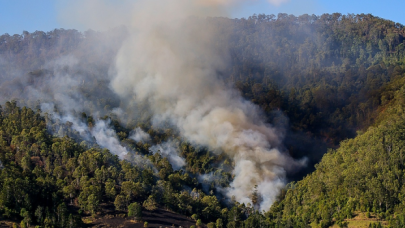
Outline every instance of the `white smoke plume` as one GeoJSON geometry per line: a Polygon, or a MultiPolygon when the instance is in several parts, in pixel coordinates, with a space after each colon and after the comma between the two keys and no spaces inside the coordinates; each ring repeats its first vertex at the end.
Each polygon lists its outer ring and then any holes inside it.
{"type": "Polygon", "coordinates": [[[216,174],[218,173],[211,172],[211,173],[199,175],[197,176],[198,182],[202,184],[202,186],[203,190],[207,193],[209,193],[209,189],[212,184],[215,186],[217,191],[221,192],[225,191],[221,188],[220,184],[223,177],[219,175],[216,174]]]}
{"type": "Polygon", "coordinates": [[[91,130],[91,133],[95,138],[98,144],[103,147],[108,149],[111,153],[118,155],[122,160],[128,154],[128,150],[120,144],[120,143],[116,134],[115,130],[111,129],[109,126],[109,122],[104,121],[102,120],[98,120],[95,125],[91,130]]]}
{"type": "Polygon", "coordinates": [[[54,111],[54,104],[50,103],[41,103],[41,111],[50,115],[54,120],[64,124],[68,122],[71,123],[71,127],[80,134],[81,137],[85,140],[91,140],[91,137],[94,137],[98,145],[109,150],[113,154],[118,155],[123,160],[129,152],[126,148],[121,145],[116,134],[115,130],[111,128],[109,120],[99,120],[95,123],[94,127],[90,128],[84,123],[74,116],[69,114],[61,115],[54,111]]]}
{"type": "Polygon", "coordinates": [[[149,142],[151,139],[149,134],[145,132],[139,127],[138,127],[133,131],[132,131],[129,137],[129,138],[134,140],[136,142],[149,142]]]}
{"type": "Polygon", "coordinates": [[[150,150],[154,153],[152,154],[159,153],[164,157],[166,157],[172,166],[173,170],[178,170],[185,166],[186,162],[184,158],[180,157],[178,153],[179,149],[178,144],[177,144],[173,141],[169,141],[161,144],[152,146],[150,150]]]}
{"type": "MultiPolygon", "coordinates": [[[[92,136],[88,126],[77,118],[72,116],[73,115],[60,115],[59,113],[55,112],[55,105],[52,103],[42,103],[40,107],[42,113],[44,114],[46,113],[53,121],[57,121],[60,123],[65,124],[68,122],[72,123],[71,124],[71,128],[79,133],[80,136],[83,140],[90,141],[92,136]]],[[[60,136],[59,134],[60,137],[64,137],[63,132],[60,136]]]]}
{"type": "MultiPolygon", "coordinates": [[[[224,84],[218,77],[218,73],[228,66],[228,48],[217,46],[216,37],[221,32],[210,23],[206,16],[226,16],[227,7],[232,7],[244,1],[234,0],[173,0],[169,1],[149,0],[140,0],[131,5],[132,9],[128,15],[118,14],[116,10],[108,10],[112,7],[99,6],[102,1],[85,1],[86,5],[76,1],[78,11],[74,18],[95,27],[103,27],[105,19],[117,14],[115,19],[121,18],[121,23],[127,26],[129,34],[117,55],[115,66],[111,71],[112,89],[128,103],[147,104],[153,115],[154,126],[169,121],[178,128],[179,134],[193,144],[206,146],[217,153],[226,153],[234,162],[234,179],[229,188],[224,190],[229,198],[233,196],[241,203],[251,202],[250,197],[255,185],[258,185],[258,192],[263,200],[259,209],[267,211],[285,182],[285,170],[304,164],[294,160],[281,150],[283,133],[265,123],[257,106],[243,99],[237,91],[224,84]]],[[[284,0],[269,0],[274,4],[281,4],[284,0]]],[[[167,152],[168,158],[177,153],[167,152]]],[[[160,152],[169,151],[163,147],[160,152]]],[[[181,167],[181,159],[179,162],[176,166],[181,167]]],[[[114,19],[114,25],[120,22],[114,19]]]]}
{"type": "MultiPolygon", "coordinates": [[[[243,203],[248,203],[254,186],[258,184],[258,191],[263,199],[260,210],[267,210],[284,184],[285,174],[285,169],[299,164],[278,149],[281,147],[282,135],[273,128],[264,122],[257,107],[244,99],[234,90],[224,85],[216,74],[226,67],[226,49],[215,46],[215,36],[218,32],[206,20],[190,17],[190,15],[201,15],[201,9],[207,10],[207,4],[203,7],[194,1],[153,1],[147,0],[140,3],[136,9],[133,17],[128,25],[131,34],[118,53],[112,84],[113,89],[121,96],[137,103],[148,103],[154,115],[154,124],[169,120],[176,126],[183,137],[195,144],[206,146],[219,153],[223,152],[232,157],[235,164],[234,179],[230,187],[226,191],[228,197],[235,196],[236,200],[243,203]]],[[[220,11],[221,6],[214,4],[210,6],[213,10],[220,11]]]]}

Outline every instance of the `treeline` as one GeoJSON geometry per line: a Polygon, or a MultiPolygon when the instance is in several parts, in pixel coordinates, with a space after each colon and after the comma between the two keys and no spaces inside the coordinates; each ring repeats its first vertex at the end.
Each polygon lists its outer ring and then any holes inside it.
{"type": "Polygon", "coordinates": [[[107,70],[123,40],[126,36],[126,28],[116,28],[106,32],[98,32],[89,30],[82,33],[73,29],[57,29],[48,32],[40,31],[36,31],[32,33],[25,31],[21,34],[13,34],[15,35],[4,34],[0,36],[0,66],[5,69],[8,65],[1,65],[2,62],[10,63],[6,72],[12,71],[11,67],[16,66],[19,68],[13,70],[22,70],[22,73],[25,73],[47,67],[48,63],[62,56],[73,55],[85,62],[82,63],[87,65],[87,67],[102,67],[107,70]]]}

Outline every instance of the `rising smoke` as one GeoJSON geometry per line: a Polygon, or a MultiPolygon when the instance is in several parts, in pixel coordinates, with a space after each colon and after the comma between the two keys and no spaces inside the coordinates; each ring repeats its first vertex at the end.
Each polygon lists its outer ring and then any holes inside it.
{"type": "MultiPolygon", "coordinates": [[[[116,134],[115,130],[110,127],[110,121],[101,119],[97,120],[94,126],[90,128],[87,124],[81,121],[75,116],[68,113],[64,114],[59,113],[54,111],[55,107],[53,103],[41,103],[41,111],[47,115],[53,122],[57,122],[56,126],[63,129],[62,125],[66,125],[66,123],[69,123],[70,127],[79,134],[81,138],[89,142],[93,140],[102,147],[110,150],[110,152],[117,155],[122,159],[129,153],[127,149],[121,145],[116,134]]],[[[66,136],[63,131],[59,132],[54,131],[50,130],[60,137],[66,136]]],[[[48,124],[49,127],[54,124],[48,124]]]]}
{"type": "MultiPolygon", "coordinates": [[[[296,161],[288,156],[282,145],[284,134],[265,122],[258,107],[247,101],[234,89],[223,82],[218,76],[229,66],[227,47],[218,45],[217,38],[221,32],[206,16],[226,16],[227,8],[241,2],[237,0],[173,0],[169,1],[141,0],[131,5],[130,13],[124,14],[112,7],[106,7],[101,1],[77,1],[73,9],[81,15],[67,14],[80,23],[89,22],[92,27],[101,28],[106,24],[108,28],[122,24],[126,26],[128,33],[112,64],[109,74],[98,76],[98,80],[105,80],[110,82],[111,89],[120,97],[123,109],[116,107],[114,113],[122,119],[126,118],[130,119],[134,112],[126,112],[133,107],[146,106],[152,115],[152,123],[156,128],[168,122],[175,126],[182,137],[195,145],[202,145],[217,153],[224,153],[233,160],[234,168],[234,178],[229,188],[223,189],[224,194],[242,203],[251,202],[250,197],[255,185],[262,199],[260,210],[267,210],[274,200],[285,183],[286,170],[304,165],[304,161],[296,161]],[[106,18],[114,18],[113,22],[106,22],[106,18]]],[[[95,138],[98,144],[123,158],[128,154],[127,149],[120,144],[115,133],[106,121],[98,120],[92,129],[70,115],[72,110],[89,112],[99,118],[106,111],[89,102],[89,94],[96,97],[109,90],[96,88],[88,93],[89,86],[98,82],[84,75],[98,74],[80,65],[80,61],[69,55],[50,64],[54,77],[49,77],[43,87],[30,86],[26,91],[27,96],[55,102],[60,110],[68,114],[54,117],[65,123],[69,121],[72,125],[83,137],[95,138]]],[[[151,147],[153,153],[159,151],[171,162],[174,169],[179,169],[185,165],[184,160],[178,155],[176,147],[172,141],[151,147]]],[[[147,142],[151,137],[140,129],[136,129],[130,137],[136,141],[147,142]]],[[[55,107],[51,105],[42,105],[41,109],[51,112],[55,107]]],[[[283,1],[272,1],[279,4],[283,1]]]]}
{"type": "Polygon", "coordinates": [[[98,119],[95,123],[93,127],[90,127],[74,115],[68,112],[61,114],[59,112],[55,112],[55,105],[52,103],[42,103],[40,108],[43,113],[52,123],[48,123],[48,128],[55,127],[59,127],[59,131],[52,129],[48,129],[59,137],[63,137],[67,135],[64,130],[64,126],[69,126],[70,129],[65,130],[74,130],[76,134],[80,135],[80,139],[88,143],[92,146],[96,145],[109,150],[113,154],[119,156],[120,159],[125,159],[135,164],[141,168],[153,167],[150,161],[121,145],[115,130],[111,127],[111,123],[110,119],[102,120],[104,119],[98,119]]]}
{"type": "Polygon", "coordinates": [[[204,11],[221,11],[222,3],[230,4],[230,1],[210,1],[202,6],[196,1],[149,1],[143,1],[137,6],[133,17],[127,25],[131,34],[118,52],[111,85],[114,91],[129,102],[140,103],[147,103],[153,113],[153,122],[156,126],[165,121],[169,121],[178,128],[181,135],[193,144],[206,146],[217,153],[225,153],[232,158],[235,165],[233,183],[224,191],[229,198],[233,196],[238,202],[248,203],[254,186],[257,185],[258,192],[263,200],[260,206],[261,211],[268,209],[284,184],[286,168],[303,164],[292,159],[280,150],[283,135],[264,122],[257,107],[244,99],[233,89],[227,86],[218,78],[218,74],[227,66],[227,49],[215,45],[218,32],[208,21],[191,15],[203,15],[204,11]]]}
{"type": "Polygon", "coordinates": [[[136,142],[150,142],[151,140],[150,135],[143,131],[141,128],[137,127],[131,134],[129,137],[130,138],[134,140],[136,142]]]}
{"type": "Polygon", "coordinates": [[[173,141],[169,141],[161,144],[152,146],[150,149],[152,153],[160,153],[162,156],[167,158],[172,166],[174,170],[178,170],[184,167],[186,163],[185,159],[179,156],[178,152],[179,150],[178,143],[177,143],[173,141]]]}

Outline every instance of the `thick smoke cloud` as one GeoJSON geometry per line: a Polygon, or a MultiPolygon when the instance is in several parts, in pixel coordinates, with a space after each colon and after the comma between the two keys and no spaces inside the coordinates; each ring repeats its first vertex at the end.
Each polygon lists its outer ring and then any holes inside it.
{"type": "MultiPolygon", "coordinates": [[[[248,203],[255,184],[262,200],[260,210],[267,210],[285,183],[286,170],[303,164],[292,159],[282,150],[283,132],[265,123],[257,106],[243,99],[237,91],[223,83],[218,76],[228,65],[228,51],[226,47],[218,45],[216,38],[220,32],[205,16],[226,16],[227,8],[243,1],[235,0],[173,0],[169,1],[141,0],[128,5],[124,12],[100,1],[77,1],[71,4],[77,14],[69,14],[68,20],[79,20],[75,23],[87,23],[94,28],[108,28],[124,24],[128,31],[127,38],[121,46],[109,75],[98,75],[99,71],[87,68],[74,56],[66,56],[44,66],[52,72],[42,72],[44,83],[33,86],[23,78],[15,84],[16,88],[21,84],[26,84],[24,94],[42,101],[55,102],[58,110],[66,115],[53,117],[65,123],[70,122],[72,126],[84,138],[95,139],[99,145],[124,158],[129,154],[126,148],[121,146],[116,135],[107,122],[99,120],[91,129],[85,124],[74,118],[70,113],[74,111],[91,113],[95,118],[102,116],[106,110],[96,106],[89,99],[89,95],[95,97],[106,96],[107,89],[95,88],[89,92],[91,85],[97,84],[100,80],[111,81],[111,88],[121,99],[120,109],[116,107],[113,111],[119,118],[137,118],[127,111],[134,107],[147,106],[153,117],[152,121],[155,126],[169,122],[176,127],[181,136],[196,145],[202,145],[217,153],[226,153],[234,162],[234,178],[229,188],[223,190],[230,199],[233,195],[238,202],[248,203]],[[97,75],[96,81],[87,75],[97,75]],[[115,18],[107,22],[106,18],[115,18]]],[[[163,156],[167,157],[176,170],[184,166],[184,160],[179,156],[173,142],[166,143],[152,147],[152,152],[160,151],[163,156]]],[[[137,141],[148,141],[147,134],[136,129],[131,138],[137,141]]],[[[43,105],[40,109],[52,111],[56,108],[52,105],[43,105]]]]}
{"type": "MultiPolygon", "coordinates": [[[[224,190],[230,199],[233,195],[237,201],[245,203],[250,202],[250,196],[256,184],[262,200],[260,210],[267,210],[284,184],[286,169],[304,164],[295,161],[281,151],[283,135],[264,122],[257,107],[241,97],[239,93],[224,84],[217,76],[227,65],[227,48],[216,46],[216,34],[220,33],[206,20],[190,16],[194,15],[202,15],[206,10],[221,11],[222,4],[201,5],[197,2],[189,1],[139,1],[132,18],[127,24],[130,34],[118,53],[115,67],[111,74],[113,78],[111,85],[114,91],[129,102],[148,104],[153,114],[153,121],[156,126],[168,120],[179,129],[180,135],[194,144],[206,146],[217,153],[225,153],[232,158],[235,165],[233,173],[235,177],[229,188],[224,190]]],[[[211,1],[208,3],[231,3],[220,1],[211,1]]]]}

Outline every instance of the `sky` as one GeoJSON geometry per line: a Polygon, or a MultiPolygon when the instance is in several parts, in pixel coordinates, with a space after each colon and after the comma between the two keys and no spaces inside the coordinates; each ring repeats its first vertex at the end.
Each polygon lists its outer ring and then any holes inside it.
{"type": "MultiPolygon", "coordinates": [[[[254,14],[272,14],[285,13],[297,15],[308,14],[313,14],[320,15],[324,13],[333,13],[338,12],[344,14],[352,13],[357,14],[363,13],[367,14],[370,13],[376,16],[394,21],[405,25],[405,18],[404,14],[405,4],[405,0],[246,0],[244,4],[239,9],[230,11],[230,17],[234,17],[239,18],[244,17],[246,18],[254,14]]],[[[56,28],[73,29],[84,30],[79,26],[73,27],[73,25],[64,23],[60,16],[61,12],[69,4],[68,0],[0,0],[0,34],[22,34],[23,31],[33,32],[37,30],[44,31],[50,31],[56,28]]]]}

